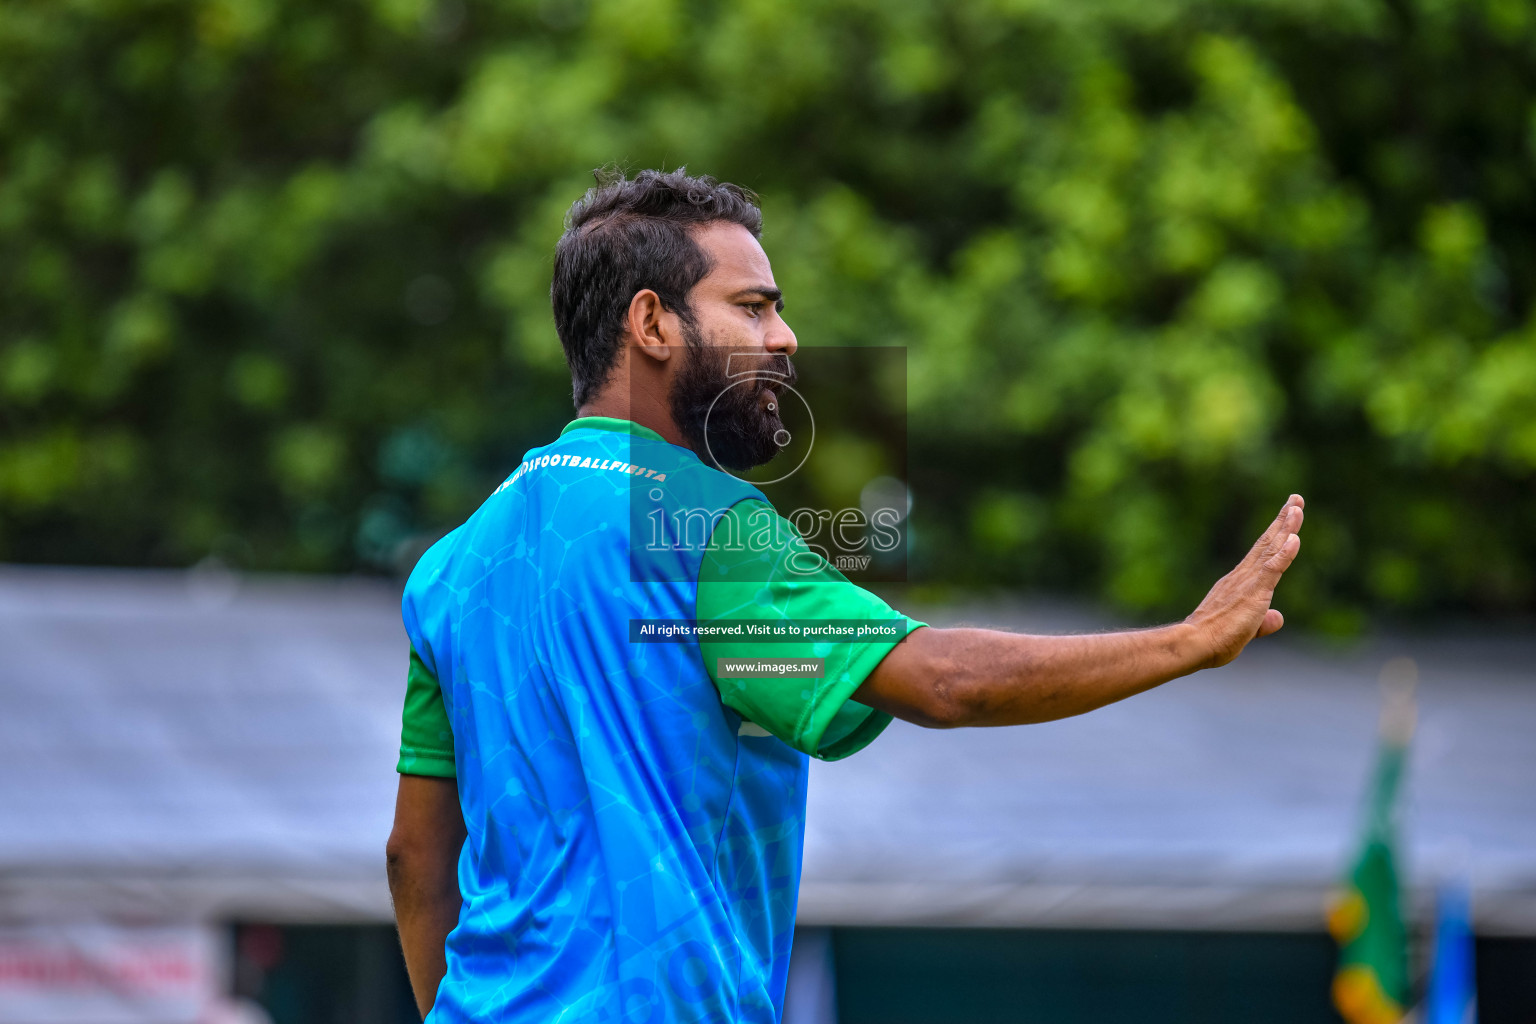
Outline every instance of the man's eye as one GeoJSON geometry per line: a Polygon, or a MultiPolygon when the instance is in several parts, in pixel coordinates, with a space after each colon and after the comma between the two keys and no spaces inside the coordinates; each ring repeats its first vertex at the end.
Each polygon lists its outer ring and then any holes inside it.
{"type": "Polygon", "coordinates": [[[743,306],[753,318],[759,316],[762,304],[763,303],[747,303],[743,306]]]}

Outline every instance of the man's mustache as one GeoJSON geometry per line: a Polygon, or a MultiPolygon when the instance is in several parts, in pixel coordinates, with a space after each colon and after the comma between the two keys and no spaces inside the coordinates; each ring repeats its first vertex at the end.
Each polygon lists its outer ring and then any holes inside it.
{"type": "Polygon", "coordinates": [[[795,385],[798,381],[798,372],[787,355],[775,355],[768,358],[766,362],[741,375],[748,378],[761,381],[763,385],[777,394],[782,393],[783,389],[795,385]]]}

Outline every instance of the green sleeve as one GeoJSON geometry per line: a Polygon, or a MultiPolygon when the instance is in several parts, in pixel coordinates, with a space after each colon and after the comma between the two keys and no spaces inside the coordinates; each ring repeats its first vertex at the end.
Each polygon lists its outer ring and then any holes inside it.
{"type": "Polygon", "coordinates": [[[416,651],[411,649],[397,773],[448,778],[455,778],[454,741],[438,681],[422,661],[416,651]]]}
{"type": "Polygon", "coordinates": [[[733,506],[716,526],[700,568],[696,619],[702,623],[712,620],[751,621],[765,625],[824,620],[900,621],[896,637],[869,641],[813,640],[768,643],[748,638],[700,639],[702,658],[726,705],[795,748],[826,761],[845,757],[865,747],[890,723],[890,717],[849,698],[902,637],[924,624],[900,614],[877,596],[854,584],[808,547],[796,528],[763,501],[752,499],[733,506]],[[822,678],[719,678],[716,665],[719,658],[824,658],[825,670],[822,678]]]}

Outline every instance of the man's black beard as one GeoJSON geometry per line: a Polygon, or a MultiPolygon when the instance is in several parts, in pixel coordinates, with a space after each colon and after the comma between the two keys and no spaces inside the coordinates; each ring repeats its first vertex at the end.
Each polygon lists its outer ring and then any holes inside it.
{"type": "Polygon", "coordinates": [[[787,356],[737,351],[737,376],[730,376],[730,349],[706,345],[694,327],[684,327],[687,360],[675,380],[668,398],[672,416],[683,436],[701,459],[718,467],[741,472],[771,461],[781,449],[774,436],[785,428],[777,409],[766,410],[761,400],[763,387],[775,391],[774,405],[781,385],[795,383],[797,372],[787,356]],[[740,372],[749,368],[757,375],[750,377],[740,372]]]}

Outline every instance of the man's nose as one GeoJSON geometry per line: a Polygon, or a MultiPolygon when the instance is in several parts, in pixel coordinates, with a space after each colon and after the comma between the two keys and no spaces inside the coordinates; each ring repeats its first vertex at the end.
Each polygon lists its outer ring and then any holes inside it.
{"type": "Polygon", "coordinates": [[[781,318],[768,333],[765,343],[766,351],[792,356],[797,350],[798,345],[796,337],[793,331],[781,318]]]}

